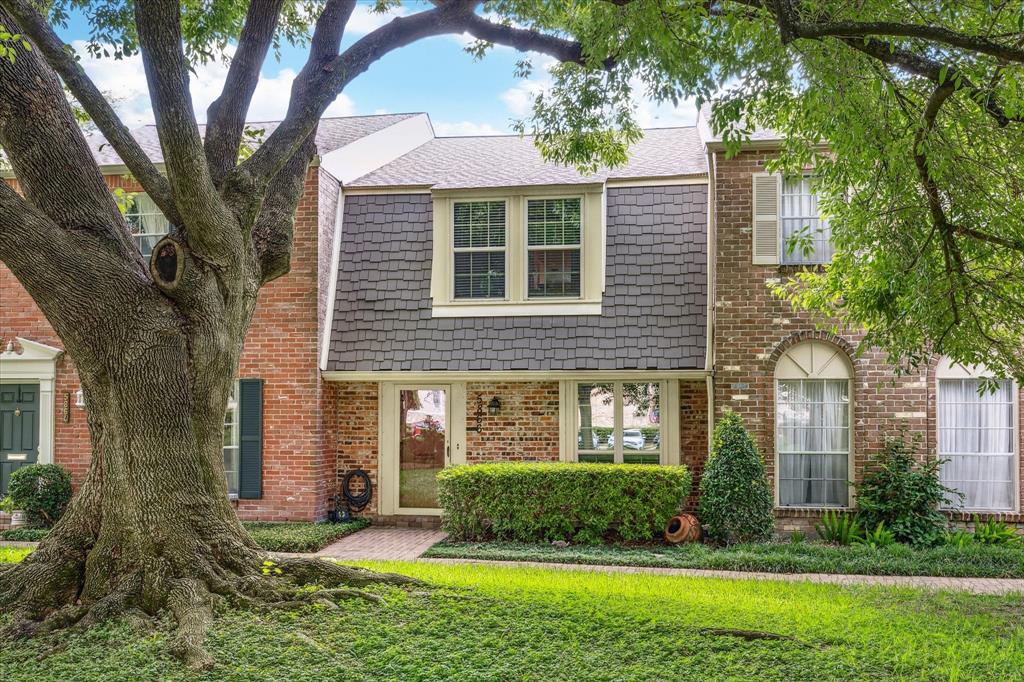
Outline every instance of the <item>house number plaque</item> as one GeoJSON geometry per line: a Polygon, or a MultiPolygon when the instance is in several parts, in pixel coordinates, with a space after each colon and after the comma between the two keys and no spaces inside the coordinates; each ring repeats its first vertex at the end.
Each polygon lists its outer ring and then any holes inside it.
{"type": "Polygon", "coordinates": [[[70,392],[65,392],[63,397],[62,412],[62,418],[64,423],[70,422],[70,392]]]}

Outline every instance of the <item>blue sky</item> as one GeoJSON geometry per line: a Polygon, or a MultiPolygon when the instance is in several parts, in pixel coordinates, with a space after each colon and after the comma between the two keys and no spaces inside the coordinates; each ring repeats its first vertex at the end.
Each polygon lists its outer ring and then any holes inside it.
{"type": "MultiPolygon", "coordinates": [[[[534,72],[529,79],[513,78],[514,66],[524,55],[508,48],[497,47],[479,62],[463,50],[469,39],[465,36],[445,36],[424,40],[390,53],[353,81],[327,113],[337,115],[422,111],[429,113],[438,134],[484,134],[507,133],[511,122],[528,114],[533,94],[543,89],[547,80],[544,65],[551,61],[542,55],[533,55],[534,72]]],[[[132,127],[153,121],[140,59],[136,57],[125,60],[94,60],[83,54],[83,66],[101,89],[110,96],[127,124],[132,127]]],[[[289,84],[306,59],[303,48],[286,48],[279,60],[269,57],[250,112],[250,120],[278,119],[285,111],[289,84]]],[[[636,105],[642,126],[692,125],[695,114],[692,106],[658,106],[638,95],[636,105]]],[[[191,86],[198,117],[202,120],[209,102],[219,94],[226,69],[223,64],[210,64],[198,69],[191,86]]],[[[391,18],[372,13],[367,5],[360,5],[352,18],[344,46],[391,18]]],[[[61,35],[81,52],[88,30],[82,17],[75,17],[61,35]]],[[[405,3],[397,12],[422,10],[422,3],[405,3]]]]}

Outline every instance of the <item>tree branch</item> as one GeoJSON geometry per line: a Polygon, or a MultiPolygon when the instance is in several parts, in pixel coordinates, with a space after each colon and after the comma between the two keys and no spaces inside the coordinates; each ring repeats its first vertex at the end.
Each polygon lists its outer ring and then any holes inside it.
{"type": "MultiPolygon", "coordinates": [[[[524,52],[532,51],[547,54],[563,62],[586,64],[586,56],[580,43],[532,30],[497,24],[474,14],[466,18],[464,27],[467,32],[479,39],[494,43],[508,46],[524,52]]],[[[609,58],[602,63],[605,68],[612,68],[614,62],[609,58]]]]}
{"type": "Polygon", "coordinates": [[[252,0],[226,78],[221,94],[208,108],[204,147],[213,182],[218,185],[223,177],[236,163],[244,129],[246,115],[254,92],[259,80],[260,72],[276,30],[283,0],[252,0]]]}
{"type": "Polygon", "coordinates": [[[236,219],[226,207],[213,183],[195,117],[189,87],[188,65],[183,52],[179,3],[175,0],[138,0],[135,4],[135,16],[142,56],[158,131],[171,187],[183,221],[183,227],[193,254],[206,261],[225,268],[241,254],[241,238],[236,219]]]}
{"type": "Polygon", "coordinates": [[[172,198],[169,184],[136,141],[67,47],[51,28],[45,19],[28,0],[0,0],[0,4],[11,13],[24,34],[28,36],[89,115],[130,171],[169,220],[176,223],[181,222],[172,198]]]}
{"type": "Polygon", "coordinates": [[[399,17],[360,39],[341,54],[321,65],[307,63],[293,85],[293,94],[285,120],[248,160],[236,169],[236,173],[247,176],[254,186],[264,185],[277,174],[306,138],[325,109],[341,92],[348,83],[389,52],[426,37],[474,30],[520,49],[534,50],[579,62],[586,57],[569,41],[535,32],[496,25],[477,17],[473,12],[479,0],[449,0],[436,3],[435,8],[404,17],[399,17]]]}

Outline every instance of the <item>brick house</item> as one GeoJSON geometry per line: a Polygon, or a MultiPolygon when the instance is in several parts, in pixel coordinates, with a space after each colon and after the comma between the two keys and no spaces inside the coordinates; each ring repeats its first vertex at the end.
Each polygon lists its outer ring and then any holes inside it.
{"type": "MultiPolygon", "coordinates": [[[[831,336],[772,295],[766,285],[792,271],[828,261],[830,245],[807,178],[775,178],[763,170],[779,140],[760,132],[740,155],[729,160],[702,117],[694,127],[648,130],[625,166],[588,175],[543,162],[530,140],[516,137],[435,137],[425,114],[325,119],[296,222],[292,272],[263,290],[239,372],[239,389],[226,417],[225,463],[241,517],[273,520],[321,519],[327,514],[340,476],[356,467],[368,472],[375,490],[365,513],[383,522],[410,525],[437,523],[433,476],[440,467],[497,460],[684,463],[700,476],[713,418],[729,408],[743,415],[769,465],[781,531],[810,526],[824,508],[853,505],[846,482],[901,424],[920,435],[927,455],[948,458],[943,477],[966,493],[968,506],[1022,525],[1021,399],[1012,381],[986,397],[973,390],[982,372],[938,360],[917,376],[896,377],[878,352],[854,353],[857,335],[831,336]],[[793,257],[781,247],[788,235],[806,224],[820,235],[814,252],[793,257]]],[[[37,457],[83,474],[89,454],[84,411],[76,405],[77,379],[54,334],[5,268],[0,271],[0,411],[37,400],[37,457]]],[[[129,214],[145,251],[148,236],[169,229],[138,195],[129,214]]],[[[116,159],[101,158],[112,186],[126,186],[116,159]]],[[[0,455],[4,478],[19,462],[5,443],[0,455]]]]}

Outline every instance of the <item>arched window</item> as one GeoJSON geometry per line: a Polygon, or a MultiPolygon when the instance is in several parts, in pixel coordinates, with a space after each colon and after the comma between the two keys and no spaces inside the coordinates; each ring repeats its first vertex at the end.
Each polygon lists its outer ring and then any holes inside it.
{"type": "Polygon", "coordinates": [[[945,485],[961,492],[964,498],[954,497],[947,501],[948,507],[982,511],[1012,511],[1016,508],[1017,451],[1015,387],[1010,379],[989,380],[983,391],[983,384],[990,375],[984,368],[962,366],[944,358],[937,368],[937,398],[938,458],[943,461],[940,477],[945,485]]]}
{"type": "Polygon", "coordinates": [[[848,506],[850,501],[849,482],[851,442],[850,423],[851,419],[852,367],[846,353],[833,345],[816,341],[797,343],[785,352],[776,365],[776,475],[779,506],[803,507],[848,506]]]}

